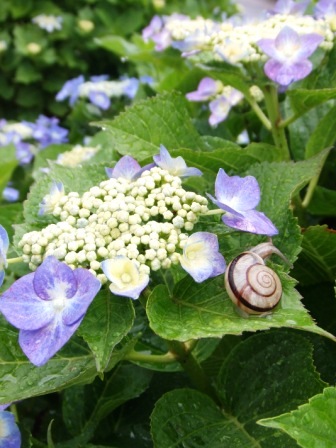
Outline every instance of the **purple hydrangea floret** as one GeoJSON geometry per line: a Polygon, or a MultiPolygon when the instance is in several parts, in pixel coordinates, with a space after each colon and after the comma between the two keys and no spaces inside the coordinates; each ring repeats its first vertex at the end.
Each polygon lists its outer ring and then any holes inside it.
{"type": "Polygon", "coordinates": [[[138,90],[139,84],[140,83],[138,79],[133,77],[131,78],[129,78],[125,79],[124,87],[123,91],[124,95],[130,99],[133,99],[135,96],[138,90]]]}
{"type": "Polygon", "coordinates": [[[71,79],[66,82],[58,93],[57,92],[56,99],[58,101],[62,101],[67,98],[69,98],[69,103],[72,107],[73,106],[77,99],[79,94],[79,86],[85,82],[84,76],[82,75],[81,75],[76,78],[71,79]]]}
{"type": "Polygon", "coordinates": [[[260,189],[257,180],[252,176],[247,176],[243,178],[236,176],[228,176],[223,169],[219,169],[215,184],[215,198],[208,194],[213,203],[226,212],[221,220],[228,226],[242,231],[271,236],[278,234],[278,231],[271,221],[261,212],[254,210],[260,201],[260,189]]]}
{"type": "Polygon", "coordinates": [[[278,0],[274,6],[272,10],[269,11],[270,14],[293,15],[300,16],[304,14],[310,2],[310,0],[306,0],[304,1],[298,2],[291,0],[278,0]]]}
{"type": "Polygon", "coordinates": [[[0,413],[0,448],[21,448],[21,436],[20,431],[15,421],[15,417],[12,413],[7,411],[1,410],[0,413]]]}
{"type": "Polygon", "coordinates": [[[315,15],[317,19],[322,19],[334,16],[336,15],[336,0],[320,0],[315,6],[315,15]]]}
{"type": "Polygon", "coordinates": [[[180,259],[181,266],[192,276],[195,281],[199,283],[209,278],[217,276],[224,273],[226,268],[225,259],[219,251],[218,239],[216,235],[208,232],[197,232],[189,236],[183,248],[183,253],[180,259]]]}
{"type": "Polygon", "coordinates": [[[73,270],[67,265],[59,261],[53,256],[48,256],[34,273],[27,274],[16,281],[0,298],[0,310],[11,324],[20,330],[19,339],[19,344],[25,354],[34,365],[40,366],[46,363],[54,354],[60,350],[78,328],[89,306],[101,287],[100,281],[90,272],[86,269],[80,268],[73,270]]]}
{"type": "Polygon", "coordinates": [[[23,122],[31,128],[33,132],[32,136],[39,142],[41,147],[44,148],[52,144],[59,144],[64,143],[68,141],[67,134],[68,136],[68,130],[58,125],[59,119],[55,117],[50,118],[43,115],[40,115],[35,123],[23,122]]]}
{"type": "Polygon", "coordinates": [[[18,201],[20,193],[19,192],[17,189],[10,186],[8,186],[4,188],[2,196],[8,202],[14,202],[18,201]]]}
{"type": "Polygon", "coordinates": [[[4,227],[0,224],[0,286],[2,285],[5,275],[4,269],[7,267],[7,253],[9,245],[9,240],[7,232],[4,227]]]}
{"type": "Polygon", "coordinates": [[[218,93],[219,86],[217,81],[209,77],[204,77],[200,82],[197,88],[197,90],[186,94],[186,98],[190,101],[206,101],[218,93]]]}
{"type": "Polygon", "coordinates": [[[114,179],[122,178],[126,179],[130,181],[133,180],[138,173],[142,169],[140,165],[135,159],[130,156],[126,155],[121,158],[116,164],[113,168],[105,168],[106,173],[109,178],[116,178],[114,179]]]}
{"type": "Polygon", "coordinates": [[[152,19],[148,26],[144,28],[142,32],[142,36],[145,42],[152,40],[155,44],[155,51],[162,51],[166,48],[170,46],[171,42],[171,37],[169,32],[164,27],[164,22],[162,18],[156,15],[152,19]]]}
{"type": "Polygon", "coordinates": [[[296,31],[286,25],[279,33],[275,39],[260,39],[257,43],[263,52],[267,54],[270,58],[265,65],[264,69],[266,76],[284,88],[294,82],[302,79],[309,75],[312,70],[313,66],[312,62],[307,59],[312,55],[319,45],[324,40],[321,35],[314,33],[303,35],[299,35],[296,31]]]}
{"type": "Polygon", "coordinates": [[[111,104],[110,98],[104,92],[92,90],[89,93],[89,98],[90,102],[99,108],[103,110],[108,110],[111,104]]]}
{"type": "Polygon", "coordinates": [[[186,177],[195,176],[201,176],[202,172],[199,169],[191,167],[187,167],[186,163],[183,158],[179,156],[175,158],[171,157],[167,149],[162,145],[160,145],[160,153],[153,157],[155,164],[161,168],[167,171],[171,174],[182,178],[186,177]]]}

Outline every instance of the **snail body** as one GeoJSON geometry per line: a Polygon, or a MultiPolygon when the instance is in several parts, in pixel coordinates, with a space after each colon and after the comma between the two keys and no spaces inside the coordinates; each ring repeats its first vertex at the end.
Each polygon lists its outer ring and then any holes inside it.
{"type": "Polygon", "coordinates": [[[280,301],[282,294],[282,287],[281,282],[278,276],[272,269],[265,265],[265,260],[274,253],[281,257],[287,262],[284,256],[271,242],[259,244],[250,250],[242,253],[232,260],[225,272],[225,287],[229,296],[235,305],[243,312],[249,314],[264,314],[274,309],[280,301]]]}

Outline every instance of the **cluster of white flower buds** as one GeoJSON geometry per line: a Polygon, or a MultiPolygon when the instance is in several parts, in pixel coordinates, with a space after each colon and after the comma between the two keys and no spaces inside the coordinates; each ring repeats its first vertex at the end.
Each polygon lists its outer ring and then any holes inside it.
{"type": "Polygon", "coordinates": [[[95,147],[84,146],[77,144],[69,151],[64,152],[59,154],[56,160],[57,164],[65,166],[73,167],[77,166],[86,161],[92,158],[97,152],[100,149],[99,146],[95,147]]]}
{"type": "Polygon", "coordinates": [[[132,181],[122,178],[111,178],[90,189],[81,196],[75,192],[65,194],[62,188],[44,198],[44,210],[50,213],[60,221],[56,224],[51,224],[40,231],[27,232],[18,244],[23,253],[23,259],[34,271],[47,255],[53,255],[66,263],[72,268],[82,267],[89,268],[103,284],[107,280],[101,268],[101,261],[108,259],[113,259],[118,256],[124,256],[135,262],[140,272],[148,274],[152,270],[165,269],[178,262],[184,245],[200,215],[208,211],[206,198],[193,192],[187,191],[181,187],[181,179],[156,166],[143,172],[140,177],[132,181]]]}

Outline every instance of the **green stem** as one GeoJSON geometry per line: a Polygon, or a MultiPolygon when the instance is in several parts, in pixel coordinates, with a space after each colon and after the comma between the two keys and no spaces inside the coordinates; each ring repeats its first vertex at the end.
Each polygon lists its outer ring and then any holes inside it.
{"type": "Polygon", "coordinates": [[[23,258],[21,257],[17,257],[15,258],[11,258],[6,260],[8,264],[12,264],[22,262],[23,260],[23,258]]]}
{"type": "Polygon", "coordinates": [[[255,113],[267,130],[271,131],[272,129],[272,125],[270,121],[266,115],[264,113],[258,104],[253,98],[245,97],[248,102],[255,113]]]}
{"type": "Polygon", "coordinates": [[[314,192],[316,186],[318,182],[319,176],[319,175],[315,176],[314,176],[309,183],[305,196],[302,202],[302,206],[303,208],[307,208],[310,202],[314,192]]]}
{"type": "Polygon", "coordinates": [[[200,365],[192,354],[191,350],[188,350],[188,345],[191,346],[190,341],[187,343],[182,343],[178,341],[169,341],[168,343],[171,351],[176,359],[180,364],[188,375],[192,383],[197,389],[211,397],[217,404],[219,404],[217,396],[208,378],[200,365]]]}
{"type": "Polygon", "coordinates": [[[299,115],[295,114],[291,116],[284,120],[281,120],[279,123],[278,127],[281,128],[285,128],[291,124],[292,123],[296,121],[299,117],[299,115]]]}
{"type": "Polygon", "coordinates": [[[131,350],[124,358],[124,360],[138,362],[155,363],[153,364],[162,363],[167,364],[171,363],[176,362],[176,358],[172,352],[167,352],[166,354],[162,355],[152,355],[139,352],[135,351],[136,350],[131,350]]]}
{"type": "Polygon", "coordinates": [[[277,147],[280,148],[283,154],[283,160],[289,160],[291,159],[286,137],[284,128],[279,126],[282,120],[280,112],[279,104],[278,99],[278,94],[275,85],[267,85],[264,90],[265,103],[271,125],[271,130],[274,142],[277,147]]]}
{"type": "Polygon", "coordinates": [[[205,214],[204,212],[203,216],[207,216],[219,214],[224,214],[225,212],[224,210],[220,209],[215,209],[213,210],[208,210],[205,214]]]}

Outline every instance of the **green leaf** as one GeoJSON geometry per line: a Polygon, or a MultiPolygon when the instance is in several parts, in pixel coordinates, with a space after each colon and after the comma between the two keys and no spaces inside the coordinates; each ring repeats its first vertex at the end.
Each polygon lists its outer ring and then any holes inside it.
{"type": "Polygon", "coordinates": [[[199,135],[193,126],[186,107],[187,101],[179,94],[174,93],[172,94],[164,94],[138,102],[117,117],[112,121],[107,121],[92,123],[104,128],[110,134],[114,145],[120,154],[126,154],[134,156],[139,161],[158,153],[160,144],[166,146],[168,150],[176,148],[186,148],[197,149],[202,147],[202,142],[199,135]]]}
{"type": "Polygon", "coordinates": [[[248,318],[244,318],[237,313],[233,304],[224,288],[223,278],[212,279],[197,285],[191,278],[187,277],[178,283],[171,296],[164,285],[159,285],[155,287],[147,302],[147,313],[151,327],[155,333],[164,338],[170,340],[186,341],[190,339],[213,337],[219,338],[228,334],[239,335],[246,331],[264,330],[271,328],[287,327],[300,329],[323,335],[335,341],[335,336],[318,327],[300,302],[300,295],[294,288],[294,281],[279,271],[277,272],[282,282],[283,292],[282,298],[278,307],[272,314],[262,317],[252,315],[248,318]]]}
{"type": "Polygon", "coordinates": [[[17,333],[2,325],[0,329],[0,369],[1,373],[0,382],[0,403],[5,403],[22,400],[26,398],[58,391],[76,384],[83,384],[90,383],[97,375],[94,358],[89,350],[79,340],[74,338],[44,366],[37,367],[30,363],[21,351],[17,343],[17,333]]]}
{"type": "Polygon", "coordinates": [[[323,117],[314,130],[310,135],[305,151],[305,159],[309,158],[313,156],[322,150],[333,145],[336,139],[335,127],[336,123],[336,106],[331,108],[327,114],[323,117]]]}
{"type": "Polygon", "coordinates": [[[310,399],[308,403],[301,406],[296,410],[276,417],[260,420],[258,423],[263,426],[279,429],[284,431],[296,440],[301,447],[306,448],[312,448],[316,447],[331,448],[335,447],[336,433],[336,390],[333,386],[324,389],[323,393],[315,396],[310,399]]]}
{"type": "Polygon", "coordinates": [[[230,448],[239,447],[247,447],[252,446],[249,435],[239,429],[239,422],[235,423],[233,419],[228,419],[209,397],[195,390],[183,389],[167,392],[156,404],[153,412],[151,416],[151,430],[155,448],[170,448],[174,447],[195,448],[207,447],[216,448],[221,448],[228,445],[230,448]]]}
{"type": "Polygon", "coordinates": [[[22,222],[23,216],[23,208],[22,203],[13,203],[11,204],[0,205],[0,223],[6,230],[10,239],[11,239],[14,233],[13,224],[18,224],[22,222]]]}
{"type": "Polygon", "coordinates": [[[14,145],[10,145],[0,148],[1,157],[0,172],[0,198],[2,195],[2,193],[8,182],[11,178],[12,174],[18,163],[16,156],[16,150],[14,145]]]}
{"type": "Polygon", "coordinates": [[[262,428],[255,423],[262,417],[273,415],[280,410],[285,412],[293,406],[303,403],[311,396],[322,391],[325,384],[319,379],[312,362],[312,346],[305,338],[293,332],[275,331],[274,332],[255,335],[233,348],[224,362],[216,384],[217,391],[224,406],[218,407],[212,399],[198,391],[187,389],[173,390],[162,396],[156,404],[151,416],[151,430],[155,447],[161,448],[183,447],[188,448],[209,447],[214,448],[231,447],[289,448],[297,446],[289,437],[280,431],[262,428]]]}
{"type": "Polygon", "coordinates": [[[293,110],[295,114],[299,116],[305,113],[311,109],[329,100],[336,98],[336,88],[325,88],[327,89],[314,90],[302,89],[290,90],[286,93],[289,99],[293,110]]]}
{"type": "Polygon", "coordinates": [[[94,354],[96,359],[96,364],[98,372],[103,372],[107,366],[114,348],[128,332],[132,326],[134,318],[134,310],[130,300],[126,300],[122,297],[113,296],[108,290],[102,290],[96,297],[89,309],[78,331],[87,343],[94,354]]]}
{"type": "Polygon", "coordinates": [[[295,277],[301,284],[306,285],[318,283],[325,281],[333,282],[336,277],[336,234],[333,230],[329,230],[326,225],[322,226],[314,226],[310,227],[303,232],[302,251],[295,266],[294,275],[295,277]]]}
{"type": "Polygon", "coordinates": [[[263,447],[282,447],[296,446],[286,436],[277,431],[266,431],[255,423],[261,418],[270,417],[289,410],[303,403],[311,396],[322,391],[325,386],[315,369],[312,358],[312,344],[300,334],[294,332],[281,330],[253,335],[235,347],[230,353],[224,362],[216,383],[216,387],[227,413],[234,416],[251,437],[263,447]]]}

